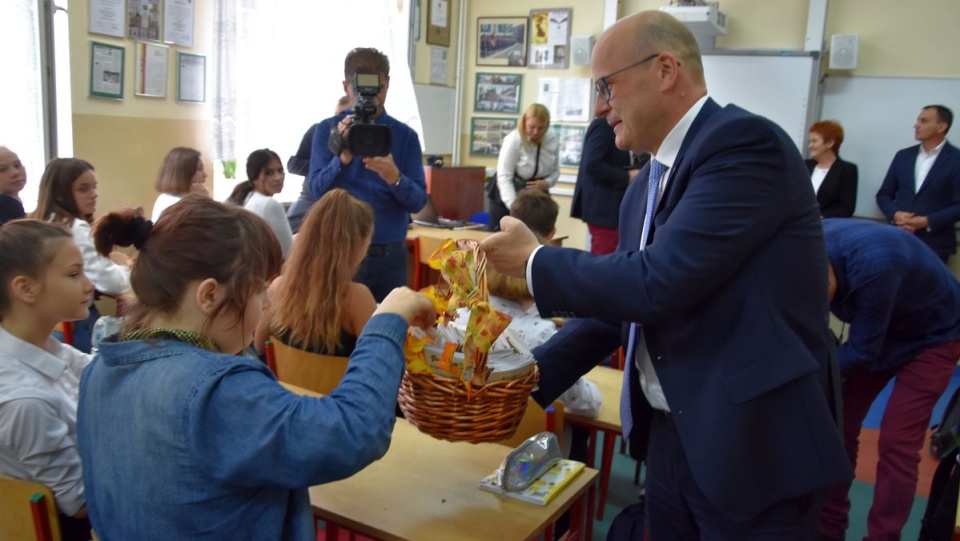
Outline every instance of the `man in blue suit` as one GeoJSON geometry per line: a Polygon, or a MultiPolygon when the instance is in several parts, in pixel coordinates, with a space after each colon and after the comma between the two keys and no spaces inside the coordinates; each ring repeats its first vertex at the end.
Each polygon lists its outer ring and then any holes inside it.
{"type": "Polygon", "coordinates": [[[946,141],[946,135],[953,121],[953,113],[943,105],[930,105],[923,108],[914,127],[916,140],[921,144],[900,150],[895,156],[876,196],[877,203],[891,223],[914,234],[934,250],[944,262],[957,251],[954,224],[960,220],[960,151],[946,141]]]}
{"type": "Polygon", "coordinates": [[[779,126],[732,105],[722,108],[708,97],[699,50],[692,32],[668,14],[649,10],[619,21],[598,39],[592,63],[598,94],[595,113],[613,125],[617,147],[654,155],[628,190],[621,207],[620,240],[617,253],[599,256],[576,250],[540,246],[524,225],[508,217],[501,222],[502,233],[487,238],[482,245],[493,267],[507,275],[526,276],[542,315],[576,317],[535,353],[542,371],[538,401],[552,400],[624,339],[629,353],[621,418],[625,431],[647,437],[646,518],[650,539],[657,541],[701,539],[807,541],[812,535],[826,488],[853,477],[836,424],[838,379],[835,346],[827,328],[827,261],[818,208],[799,150],[779,126]]]}

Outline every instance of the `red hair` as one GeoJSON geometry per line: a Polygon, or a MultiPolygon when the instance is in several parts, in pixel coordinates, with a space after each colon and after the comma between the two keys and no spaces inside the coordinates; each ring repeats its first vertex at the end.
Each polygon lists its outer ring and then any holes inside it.
{"type": "Polygon", "coordinates": [[[825,120],[814,123],[810,128],[810,133],[816,133],[822,137],[825,143],[833,143],[833,150],[835,154],[839,154],[839,149],[844,139],[844,132],[842,126],[837,122],[833,120],[825,120]]]}

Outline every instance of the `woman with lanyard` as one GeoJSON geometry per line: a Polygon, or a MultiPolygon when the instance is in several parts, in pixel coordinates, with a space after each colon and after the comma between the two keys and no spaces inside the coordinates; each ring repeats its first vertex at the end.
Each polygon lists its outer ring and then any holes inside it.
{"type": "Polygon", "coordinates": [[[559,144],[556,134],[548,130],[550,122],[550,113],[543,104],[534,103],[525,110],[517,129],[509,133],[504,139],[499,155],[496,179],[488,183],[488,194],[490,201],[490,229],[498,232],[501,217],[509,215],[509,209],[519,192],[526,189],[538,189],[546,192],[549,188],[555,184],[559,176],[559,144]]]}

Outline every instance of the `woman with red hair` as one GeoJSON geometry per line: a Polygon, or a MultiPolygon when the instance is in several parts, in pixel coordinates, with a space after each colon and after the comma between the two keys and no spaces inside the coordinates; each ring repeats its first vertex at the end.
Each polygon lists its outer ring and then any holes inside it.
{"type": "Polygon", "coordinates": [[[822,218],[839,217],[852,217],[856,206],[858,175],[857,165],[838,158],[838,151],[844,139],[843,129],[837,121],[827,120],[816,122],[811,126],[808,148],[811,156],[806,162],[817,197],[822,218]]]}

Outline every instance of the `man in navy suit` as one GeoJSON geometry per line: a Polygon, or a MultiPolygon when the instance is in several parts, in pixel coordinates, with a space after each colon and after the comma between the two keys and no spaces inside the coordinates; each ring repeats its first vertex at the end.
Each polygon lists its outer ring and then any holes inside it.
{"type": "Polygon", "coordinates": [[[944,262],[957,251],[954,224],[960,220],[960,151],[946,141],[946,135],[953,121],[953,113],[943,105],[930,105],[923,108],[914,127],[916,140],[921,143],[898,151],[876,196],[877,203],[891,223],[914,234],[934,250],[944,262]]]}
{"type": "Polygon", "coordinates": [[[827,328],[827,261],[818,208],[799,150],[779,126],[732,105],[722,108],[708,97],[699,50],[692,32],[668,14],[649,10],[619,21],[598,39],[592,62],[598,97],[594,109],[613,126],[618,147],[654,155],[629,188],[621,207],[620,240],[617,253],[599,256],[576,250],[540,246],[524,225],[508,217],[501,220],[502,231],[482,243],[491,265],[505,275],[526,276],[542,315],[574,317],[548,343],[534,351],[542,372],[537,400],[551,401],[624,339],[628,350],[625,396],[631,399],[620,408],[624,430],[647,437],[646,515],[649,538],[658,541],[702,539],[808,541],[812,536],[826,488],[853,477],[837,425],[838,376],[835,346],[827,328]]]}

